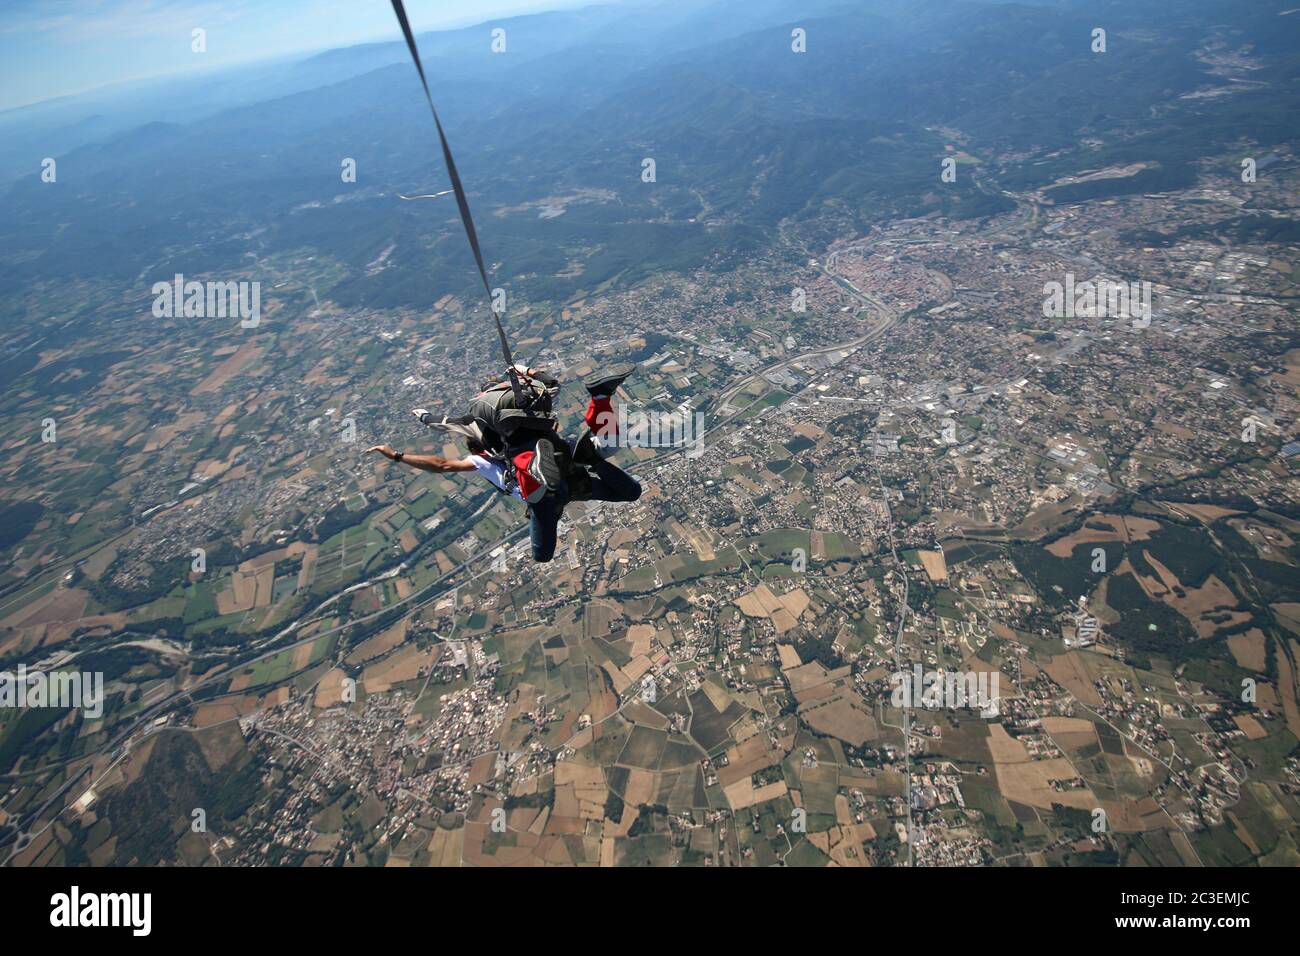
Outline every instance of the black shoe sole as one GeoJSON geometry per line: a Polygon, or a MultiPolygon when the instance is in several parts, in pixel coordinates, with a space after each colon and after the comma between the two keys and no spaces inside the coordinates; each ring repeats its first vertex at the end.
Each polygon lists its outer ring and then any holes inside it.
{"type": "Polygon", "coordinates": [[[542,480],[549,490],[561,484],[562,476],[553,445],[548,439],[541,439],[535,447],[535,457],[542,480]]]}
{"type": "Polygon", "coordinates": [[[631,363],[621,363],[607,369],[601,370],[584,379],[583,384],[590,393],[601,393],[612,395],[617,389],[635,370],[635,365],[631,363]]]}

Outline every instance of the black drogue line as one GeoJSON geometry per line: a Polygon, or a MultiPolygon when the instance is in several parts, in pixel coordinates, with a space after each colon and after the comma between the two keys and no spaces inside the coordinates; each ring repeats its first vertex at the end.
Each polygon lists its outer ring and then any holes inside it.
{"type": "Polygon", "coordinates": [[[417,71],[437,129],[445,162],[457,201],[460,215],[488,300],[489,308],[493,315],[502,351],[517,404],[520,409],[527,409],[524,392],[513,359],[500,317],[492,302],[492,293],[472,216],[467,199],[448,141],[432,98],[417,47],[402,0],[392,0],[392,5],[404,35],[407,46],[417,71]]]}

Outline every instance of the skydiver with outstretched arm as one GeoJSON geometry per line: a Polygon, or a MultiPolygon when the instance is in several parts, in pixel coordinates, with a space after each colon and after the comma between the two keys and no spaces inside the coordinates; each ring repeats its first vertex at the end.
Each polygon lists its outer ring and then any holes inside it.
{"type": "MultiPolygon", "coordinates": [[[[499,490],[528,503],[533,560],[550,562],[556,549],[558,523],[568,502],[578,500],[629,502],[639,499],[642,488],[636,480],[606,459],[617,448],[617,422],[612,406],[613,394],[635,368],[629,363],[588,376],[584,383],[590,398],[584,421],[586,426],[577,438],[567,442],[558,435],[555,420],[534,415],[523,429],[511,416],[515,404],[509,381],[485,390],[471,404],[471,414],[455,421],[457,431],[466,436],[468,456],[454,460],[435,455],[408,455],[387,445],[376,445],[367,450],[420,470],[438,473],[477,471],[499,490]],[[477,434],[466,434],[472,424],[477,434]]],[[[554,389],[559,383],[534,368],[516,368],[528,384],[541,380],[554,389]]],[[[447,426],[449,419],[438,420],[426,410],[415,409],[416,418],[430,427],[447,426]]]]}

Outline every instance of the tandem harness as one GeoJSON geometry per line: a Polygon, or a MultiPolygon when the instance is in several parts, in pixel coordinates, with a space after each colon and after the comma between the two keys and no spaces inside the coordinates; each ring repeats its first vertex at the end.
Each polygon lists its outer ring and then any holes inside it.
{"type": "Polygon", "coordinates": [[[557,421],[553,412],[555,398],[559,389],[559,380],[542,372],[531,376],[519,374],[520,390],[525,399],[524,407],[520,409],[512,382],[504,382],[487,387],[472,399],[465,414],[453,417],[445,415],[440,421],[429,423],[435,429],[462,437],[483,448],[486,455],[501,463],[507,487],[498,491],[511,495],[518,486],[516,457],[521,453],[532,449],[540,438],[550,438],[555,442],[557,455],[568,465],[568,448],[557,436],[557,421]]]}

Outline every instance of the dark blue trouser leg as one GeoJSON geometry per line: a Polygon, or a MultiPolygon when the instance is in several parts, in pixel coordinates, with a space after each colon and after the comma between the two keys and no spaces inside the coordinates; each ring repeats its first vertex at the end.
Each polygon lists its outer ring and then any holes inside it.
{"type": "MultiPolygon", "coordinates": [[[[568,483],[562,483],[560,487],[549,493],[529,508],[531,548],[534,560],[541,563],[552,561],[557,545],[558,523],[569,500],[568,483]]],[[[608,461],[603,461],[589,468],[593,473],[591,488],[592,500],[611,502],[635,502],[642,493],[641,485],[631,476],[608,461]]]]}
{"type": "Polygon", "coordinates": [[[593,472],[592,487],[592,499],[609,502],[635,502],[640,496],[642,491],[641,485],[631,476],[608,461],[602,461],[589,469],[593,472]]]}
{"type": "Polygon", "coordinates": [[[553,558],[557,545],[557,532],[559,520],[568,501],[568,493],[567,484],[562,484],[556,491],[547,494],[539,501],[529,507],[531,548],[534,560],[538,562],[548,562],[553,558]]]}

